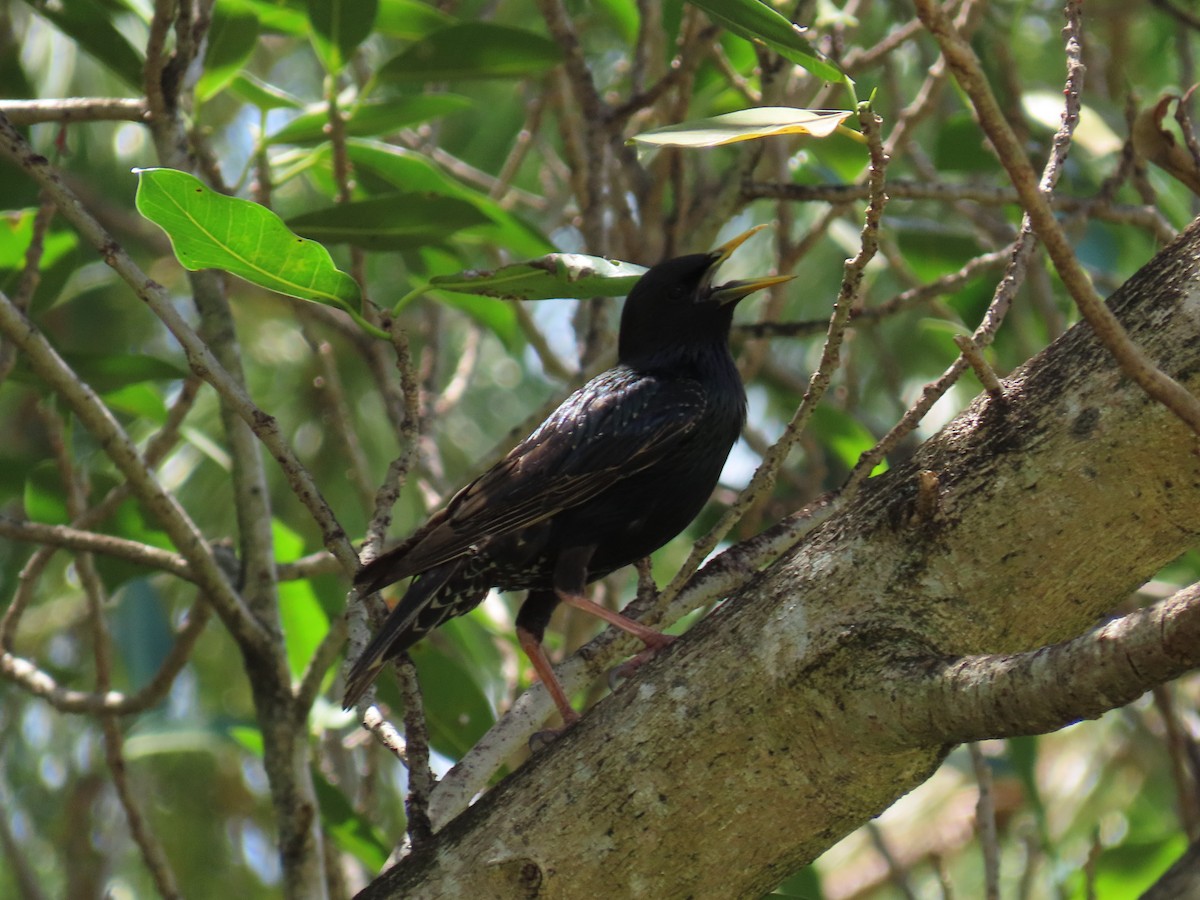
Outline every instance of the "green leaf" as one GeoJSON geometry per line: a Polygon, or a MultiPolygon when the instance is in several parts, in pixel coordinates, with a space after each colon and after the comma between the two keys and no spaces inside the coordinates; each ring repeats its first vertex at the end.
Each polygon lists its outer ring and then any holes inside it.
{"type": "Polygon", "coordinates": [[[473,22],[450,26],[429,35],[384,64],[378,74],[381,81],[414,81],[422,83],[462,79],[501,78],[519,78],[539,74],[558,65],[562,58],[561,50],[555,42],[533,32],[484,22],[473,22]]]}
{"type": "MultiPolygon", "coordinates": [[[[33,226],[37,211],[33,209],[7,211],[0,215],[0,270],[19,270],[24,268],[28,249],[33,238],[33,226]]],[[[45,269],[78,245],[73,231],[50,231],[44,239],[40,268],[45,269]]]]}
{"type": "Polygon", "coordinates": [[[100,353],[63,353],[64,359],[95,390],[103,392],[116,390],[126,386],[145,382],[182,380],[189,374],[186,368],[173,362],[142,354],[100,353]]]}
{"type": "MultiPolygon", "coordinates": [[[[820,436],[821,443],[831,451],[847,470],[852,469],[861,455],[872,448],[876,443],[876,439],[867,428],[856,419],[841,410],[823,404],[813,412],[813,431],[820,436]]],[[[881,461],[870,474],[875,475],[887,470],[886,462],[881,461]]]]}
{"type": "Polygon", "coordinates": [[[263,30],[299,37],[307,36],[309,29],[308,17],[296,6],[267,0],[240,0],[241,5],[255,13],[263,30]]]}
{"type": "MultiPolygon", "coordinates": [[[[78,237],[70,230],[53,230],[54,226],[42,239],[42,252],[38,267],[40,277],[33,296],[32,311],[37,313],[52,305],[61,295],[68,281],[83,265],[78,248],[78,237]]],[[[16,290],[22,276],[28,250],[33,238],[33,226],[37,211],[30,209],[0,214],[0,290],[10,293],[16,290]]]]}
{"type": "Polygon", "coordinates": [[[87,52],[132,87],[140,91],[142,87],[143,58],[137,49],[125,38],[103,6],[94,2],[67,2],[63,3],[30,3],[33,9],[78,43],[87,52]]]}
{"type": "MultiPolygon", "coordinates": [[[[116,391],[127,386],[145,382],[181,380],[187,376],[187,370],[174,363],[147,355],[110,353],[63,353],[63,358],[88,385],[100,392],[116,391]]],[[[27,369],[23,362],[19,362],[13,373],[14,380],[24,383],[39,384],[40,380],[27,369]]]]}
{"type": "Polygon", "coordinates": [[[359,171],[368,170],[401,191],[429,191],[465,200],[494,222],[494,227],[480,229],[480,236],[520,257],[531,257],[551,252],[555,249],[552,243],[534,227],[507,210],[490,197],[463,184],[446,173],[426,156],[411,150],[368,139],[352,139],[346,142],[350,159],[359,171]]]}
{"type": "Polygon", "coordinates": [[[373,29],[378,9],[378,0],[307,0],[307,11],[312,30],[311,35],[313,44],[326,70],[333,74],[339,73],[361,42],[368,37],[373,29]]]}
{"type": "Polygon", "coordinates": [[[300,109],[303,105],[303,101],[280,88],[267,83],[247,72],[241,72],[231,81],[230,90],[238,97],[264,111],[280,108],[300,109]]]}
{"type": "Polygon", "coordinates": [[[204,62],[204,71],[196,86],[197,100],[204,101],[214,96],[231,83],[243,67],[258,44],[259,34],[259,22],[257,16],[246,7],[235,0],[220,0],[214,8],[212,25],[209,32],[207,49],[204,62]]]}
{"type": "MultiPolygon", "coordinates": [[[[280,583],[278,587],[281,623],[286,640],[286,649],[291,672],[298,678],[303,674],[315,651],[328,631],[329,621],[309,580],[295,580],[280,583]]],[[[291,562],[300,557],[305,549],[303,539],[280,520],[272,519],[272,532],[278,562],[291,562]]]]}
{"type": "Polygon", "coordinates": [[[112,634],[131,689],[140,689],[152,679],[174,644],[174,634],[169,619],[163,610],[168,607],[152,579],[145,577],[142,569],[142,577],[136,577],[126,583],[117,594],[115,606],[110,613],[112,634]]]}
{"type": "Polygon", "coordinates": [[[258,728],[250,725],[233,725],[226,728],[226,736],[241,747],[259,758],[263,757],[264,749],[264,743],[261,732],[258,728]]]}
{"type": "Polygon", "coordinates": [[[742,110],[654,129],[631,137],[629,141],[658,146],[681,147],[710,147],[782,134],[799,134],[819,138],[829,137],[853,112],[840,110],[811,110],[786,107],[761,107],[742,110]]]}
{"type": "Polygon", "coordinates": [[[380,0],[376,23],[376,31],[386,36],[411,41],[419,40],[431,32],[453,24],[455,20],[450,16],[432,6],[418,0],[380,0]]]}
{"type": "Polygon", "coordinates": [[[364,817],[356,813],[344,794],[335,786],[329,782],[317,768],[312,767],[312,776],[323,828],[326,834],[330,835],[340,849],[353,855],[371,871],[378,871],[382,869],[390,852],[390,846],[382,834],[364,817]]]}
{"type": "Polygon", "coordinates": [[[303,214],[288,220],[288,225],[300,234],[328,243],[348,243],[370,250],[394,250],[407,249],[444,240],[461,229],[491,223],[489,219],[469,203],[456,198],[420,193],[398,193],[360,201],[355,201],[303,214]]]}
{"type": "Polygon", "coordinates": [[[647,269],[631,263],[572,253],[553,253],[534,260],[508,265],[495,270],[469,270],[452,275],[436,276],[430,282],[433,288],[507,299],[539,300],[548,299],[581,299],[600,296],[625,296],[647,269]]]}
{"type": "Polygon", "coordinates": [[[140,179],[135,202],[140,213],[167,232],[179,262],[190,270],[220,268],[260,286],[290,296],[353,310],[362,302],[358,286],[352,277],[337,269],[325,247],[295,235],[272,211],[252,202],[218,194],[187,173],[161,168],[136,170],[140,179]]]}
{"type": "MultiPolygon", "coordinates": [[[[389,133],[453,113],[469,109],[473,102],[459,95],[442,93],[421,95],[391,100],[366,102],[351,108],[346,123],[346,133],[350,136],[375,136],[389,133]]],[[[269,144],[300,144],[326,140],[329,117],[327,104],[318,104],[309,108],[268,137],[269,144]]]]}
{"type": "Polygon", "coordinates": [[[498,299],[480,296],[447,294],[440,301],[446,305],[458,309],[471,317],[497,336],[508,349],[514,350],[520,345],[519,340],[520,331],[515,311],[509,303],[498,299]]]}
{"type": "Polygon", "coordinates": [[[66,524],[70,520],[66,505],[66,499],[62,484],[61,474],[53,460],[43,460],[33,467],[26,476],[23,495],[24,514],[31,521],[49,524],[66,524]]]}
{"type": "Polygon", "coordinates": [[[135,416],[146,421],[160,424],[166,420],[167,407],[159,391],[144,383],[138,383],[104,392],[102,398],[107,406],[115,411],[135,416]]]}
{"type": "Polygon", "coordinates": [[[812,49],[803,37],[801,29],[779,13],[759,0],[688,0],[695,6],[703,10],[717,23],[747,40],[763,42],[790,61],[826,82],[841,82],[845,76],[835,65],[814,55],[812,49]]]}
{"type": "Polygon", "coordinates": [[[482,691],[468,672],[454,659],[430,645],[430,641],[423,641],[408,652],[417,668],[424,699],[431,744],[440,752],[453,759],[459,759],[486,733],[495,720],[491,707],[482,691]]]}

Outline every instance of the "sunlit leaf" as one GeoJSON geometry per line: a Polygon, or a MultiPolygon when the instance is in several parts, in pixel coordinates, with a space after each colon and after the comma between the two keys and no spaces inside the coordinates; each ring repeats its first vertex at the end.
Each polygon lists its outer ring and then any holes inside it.
{"type": "Polygon", "coordinates": [[[534,32],[483,22],[473,22],[451,26],[432,33],[385,63],[378,74],[382,81],[406,81],[431,82],[464,79],[495,78],[516,78],[539,74],[559,64],[563,54],[556,43],[534,32]]]}
{"type": "Polygon", "coordinates": [[[695,6],[703,10],[716,22],[743,38],[761,41],[789,60],[824,81],[840,82],[844,74],[832,63],[817,57],[803,35],[803,30],[760,0],[688,0],[695,6]]]}
{"type": "Polygon", "coordinates": [[[190,270],[220,268],[265,288],[294,297],[330,304],[343,308],[357,308],[361,300],[357,284],[350,276],[336,268],[326,248],[291,232],[277,215],[256,203],[218,194],[190,174],[170,169],[140,169],[136,205],[142,215],[159,225],[168,235],[180,263],[190,270]]]}
{"type": "Polygon", "coordinates": [[[658,128],[633,136],[629,141],[658,146],[683,147],[708,147],[784,134],[799,134],[819,138],[828,137],[851,115],[852,111],[834,110],[810,110],[785,107],[760,107],[741,110],[716,116],[658,128]]]}
{"type": "MultiPolygon", "coordinates": [[[[281,622],[286,640],[286,647],[289,665],[294,676],[298,677],[303,674],[315,651],[328,631],[328,619],[310,582],[306,580],[292,580],[279,583],[279,606],[281,622]]],[[[272,532],[277,561],[290,562],[300,557],[305,550],[303,539],[279,519],[272,519],[272,532]]]]}
{"type": "Polygon", "coordinates": [[[452,275],[436,276],[431,279],[431,286],[441,289],[507,299],[536,300],[566,298],[579,299],[600,296],[625,296],[647,269],[631,263],[574,253],[554,253],[535,260],[505,266],[495,270],[470,270],[452,275]]]}
{"type": "Polygon", "coordinates": [[[456,198],[420,193],[398,193],[360,201],[345,203],[293,217],[286,223],[298,233],[326,243],[348,243],[370,250],[401,250],[444,240],[462,229],[490,223],[489,219],[469,203],[456,198]]]}
{"type": "Polygon", "coordinates": [[[248,725],[236,725],[228,727],[225,731],[226,736],[231,739],[237,744],[254,755],[261,758],[263,753],[263,741],[261,732],[258,728],[248,725]]]}
{"type": "MultiPolygon", "coordinates": [[[[1081,104],[1078,121],[1072,135],[1072,144],[1082,148],[1094,157],[1107,157],[1121,152],[1124,141],[1108,125],[1097,111],[1087,104],[1081,104]]],[[[1050,131],[1055,131],[1061,126],[1061,118],[1064,111],[1064,100],[1062,92],[1030,91],[1021,95],[1021,107],[1028,117],[1050,131]]]]}
{"type": "MultiPolygon", "coordinates": [[[[7,211],[0,215],[0,270],[11,269],[22,269],[26,261],[26,254],[33,238],[33,226],[37,211],[32,209],[7,211]]],[[[45,269],[77,246],[78,240],[73,231],[52,231],[43,238],[40,268],[45,269]]]]}
{"type": "MultiPolygon", "coordinates": [[[[471,108],[472,104],[467,98],[454,94],[441,93],[421,95],[390,100],[366,102],[350,108],[345,125],[347,136],[375,136],[391,133],[407,127],[471,108]]],[[[302,144],[325,140],[328,136],[329,113],[326,104],[317,104],[293,119],[268,137],[268,144],[302,144]]]]}

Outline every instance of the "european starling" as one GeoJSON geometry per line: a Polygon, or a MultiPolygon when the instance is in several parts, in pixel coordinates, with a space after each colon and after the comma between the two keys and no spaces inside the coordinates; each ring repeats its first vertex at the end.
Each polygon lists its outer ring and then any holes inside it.
{"type": "Polygon", "coordinates": [[[728,342],[735,303],[755,291],[789,280],[790,276],[712,284],[715,271],[760,225],[712,251],[670,259],[649,269],[629,292],[621,317],[617,365],[588,382],[564,401],[544,423],[487,472],[465,487],[403,543],[360,568],[354,580],[355,588],[364,595],[404,578],[417,577],[349,672],[343,704],[351,709],[375,678],[384,662],[409,648],[437,626],[478,606],[490,589],[530,591],[515,620],[519,641],[568,725],[578,718],[553,672],[540,640],[558,602],[588,611],[640,638],[651,653],[673,639],[588,600],[585,585],[656,551],[685,528],[708,500],[746,417],[746,397],[728,342]]]}

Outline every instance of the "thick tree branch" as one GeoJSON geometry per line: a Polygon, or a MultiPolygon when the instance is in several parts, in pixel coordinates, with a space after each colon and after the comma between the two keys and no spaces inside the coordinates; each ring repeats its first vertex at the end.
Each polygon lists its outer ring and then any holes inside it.
{"type": "MultiPolygon", "coordinates": [[[[923,741],[913,739],[907,688],[915,672],[928,679],[952,657],[1012,653],[1073,638],[1165,563],[1193,544],[1200,529],[1200,469],[1192,433],[1125,376],[1087,326],[1082,324],[1004,381],[1005,404],[982,397],[902,466],[874,479],[791,553],[760,575],[547,749],[435,835],[429,852],[405,860],[363,896],[436,896],[451,890],[478,896],[525,896],[534,884],[542,897],[627,894],[630,885],[699,897],[760,894],[926,778],[965,731],[926,727],[923,741]],[[932,485],[918,491],[922,472],[935,473],[932,485]]],[[[1113,312],[1166,371],[1194,387],[1200,374],[1200,222],[1129,281],[1112,299],[1113,312]]],[[[939,694],[945,717],[966,716],[954,690],[939,694]]],[[[1034,715],[1034,727],[1057,723],[1034,715]]]]}

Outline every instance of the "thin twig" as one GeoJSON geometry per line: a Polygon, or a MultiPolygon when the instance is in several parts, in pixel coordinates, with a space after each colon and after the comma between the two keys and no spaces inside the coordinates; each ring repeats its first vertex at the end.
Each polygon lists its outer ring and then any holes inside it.
{"type": "MultiPolygon", "coordinates": [[[[971,100],[982,127],[1015,187],[1034,230],[1045,247],[1063,283],[1100,341],[1114,357],[1121,369],[1151,397],[1164,405],[1194,431],[1200,434],[1200,401],[1178,382],[1157,368],[1128,334],[1097,293],[1041,189],[1023,148],[1001,110],[975,53],[934,0],[915,0],[918,14],[939,43],[960,85],[971,100]]],[[[1078,22],[1081,0],[1069,0],[1067,6],[1069,27],[1073,33],[1067,43],[1078,45],[1078,22]]],[[[1069,49],[1068,57],[1082,72],[1082,62],[1069,49]]]]}
{"type": "Polygon", "coordinates": [[[996,814],[992,785],[992,773],[978,743],[974,742],[967,745],[978,787],[978,796],[976,806],[976,829],[984,863],[985,897],[989,900],[999,900],[1000,852],[997,833],[996,814]]]}
{"type": "Polygon", "coordinates": [[[18,131],[0,113],[0,153],[15,162],[49,193],[63,215],[85,239],[100,251],[104,259],[163,322],[181,344],[193,370],[211,384],[250,427],[277,461],[293,491],[321,529],[325,546],[341,561],[348,571],[353,569],[356,559],[343,530],[308,472],[282,437],[277,421],[257,407],[178,311],[166,290],[148,277],[84,207],[45,159],[34,152],[18,131]]]}
{"type": "Polygon", "coordinates": [[[778,471],[825,393],[839,362],[841,345],[852,309],[857,299],[866,265],[875,255],[879,225],[887,198],[885,191],[885,172],[887,163],[879,133],[879,119],[867,104],[859,108],[859,122],[871,153],[869,176],[871,195],[864,218],[859,252],[846,262],[842,284],[828,327],[828,334],[819,363],[810,380],[807,392],[784,432],[760,465],[746,488],[709,533],[697,543],[677,576],[663,591],[659,602],[665,606],[680,592],[699,564],[717,545],[747,510],[771,489],[778,471]]]}
{"type": "Polygon", "coordinates": [[[396,663],[401,696],[404,702],[405,742],[409,773],[408,784],[409,788],[405,803],[408,833],[413,849],[418,850],[432,837],[433,831],[429,815],[429,796],[437,781],[430,767],[429,735],[425,716],[423,698],[415,664],[406,653],[396,663]]]}
{"type": "Polygon", "coordinates": [[[0,330],[23,351],[33,371],[69,404],[78,418],[106,450],[108,456],[129,481],[131,488],[152,515],[158,520],[190,567],[230,631],[243,647],[270,654],[271,638],[245,607],[214,558],[212,550],[195,524],[173,496],[164,490],[140,457],[135,446],[117,420],[91,388],[84,384],[25,317],[16,310],[6,296],[0,291],[0,330]]]}

